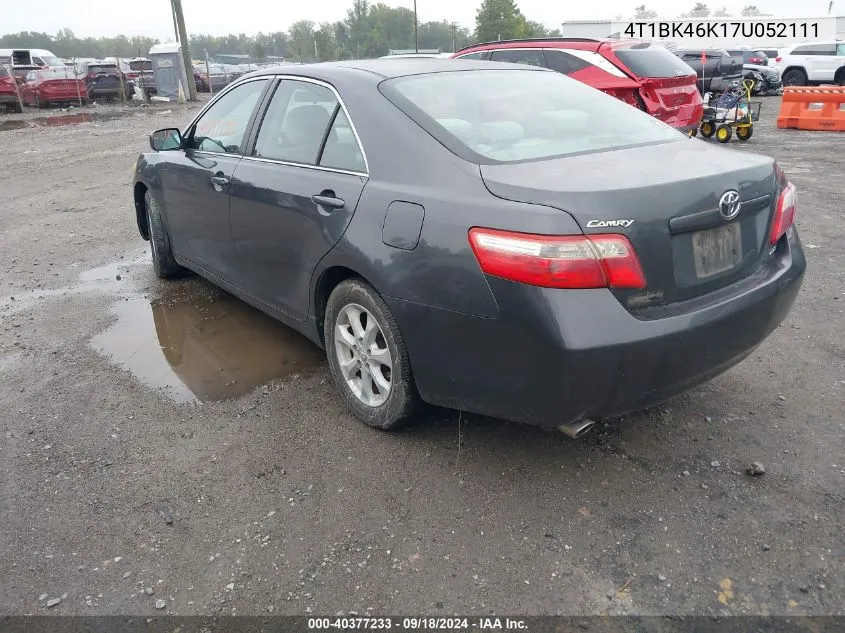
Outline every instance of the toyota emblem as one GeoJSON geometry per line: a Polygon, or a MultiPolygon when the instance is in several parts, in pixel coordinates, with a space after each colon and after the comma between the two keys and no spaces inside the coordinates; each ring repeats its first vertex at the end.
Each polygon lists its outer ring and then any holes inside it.
{"type": "Polygon", "coordinates": [[[738,215],[741,207],[739,191],[734,190],[729,190],[722,195],[719,202],[719,211],[723,219],[728,220],[732,219],[738,215]]]}

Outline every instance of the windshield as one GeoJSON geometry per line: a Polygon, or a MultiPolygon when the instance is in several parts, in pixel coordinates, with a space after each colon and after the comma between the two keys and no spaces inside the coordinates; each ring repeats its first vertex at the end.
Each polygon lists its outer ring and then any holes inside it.
{"type": "Polygon", "coordinates": [[[618,148],[680,140],[685,136],[643,112],[584,84],[555,72],[522,70],[479,70],[407,76],[381,82],[380,89],[387,98],[454,153],[472,162],[483,164],[525,162],[582,153],[606,151],[618,148]]]}
{"type": "Polygon", "coordinates": [[[655,78],[676,77],[694,75],[695,71],[674,54],[662,46],[646,44],[638,44],[625,48],[616,48],[613,53],[637,76],[647,78],[655,78]]]}
{"type": "Polygon", "coordinates": [[[61,68],[65,66],[64,62],[63,62],[58,58],[54,56],[48,55],[40,55],[39,57],[44,61],[46,65],[55,68],[61,68]]]}

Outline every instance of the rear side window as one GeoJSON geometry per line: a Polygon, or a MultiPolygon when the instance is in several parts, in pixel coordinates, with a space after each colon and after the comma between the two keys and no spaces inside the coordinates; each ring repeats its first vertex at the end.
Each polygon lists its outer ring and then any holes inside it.
{"type": "Polygon", "coordinates": [[[584,60],[564,51],[556,49],[546,49],[544,53],[547,65],[551,69],[566,75],[570,74],[591,66],[590,63],[584,60]]]}
{"type": "Polygon", "coordinates": [[[324,148],[319,162],[320,166],[337,169],[365,173],[366,169],[365,161],[356,137],[343,108],[337,108],[334,121],[326,139],[324,148]]]}
{"type": "Polygon", "coordinates": [[[516,163],[651,144],[684,140],[686,136],[630,105],[559,73],[525,69],[448,72],[400,77],[383,82],[378,86],[385,96],[449,150],[468,161],[479,164],[516,163]]]}
{"type": "Polygon", "coordinates": [[[538,50],[530,50],[510,49],[508,50],[500,50],[491,52],[490,60],[494,61],[523,64],[543,67],[545,64],[542,51],[538,50]]]}
{"type": "Polygon", "coordinates": [[[464,55],[460,56],[459,59],[477,60],[481,60],[483,57],[484,51],[480,51],[478,52],[471,53],[464,55]]]}
{"type": "Polygon", "coordinates": [[[614,52],[621,62],[631,70],[637,76],[647,78],[655,78],[676,77],[695,74],[691,67],[663,46],[647,45],[635,45],[628,48],[616,48],[614,52]]]}

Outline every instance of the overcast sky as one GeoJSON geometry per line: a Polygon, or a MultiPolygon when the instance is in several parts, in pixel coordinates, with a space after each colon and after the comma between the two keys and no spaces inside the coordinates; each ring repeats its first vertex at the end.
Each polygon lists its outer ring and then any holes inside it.
{"type": "MultiPolygon", "coordinates": [[[[169,0],[147,0],[140,2],[105,0],[39,0],[36,5],[14,0],[0,0],[4,6],[0,12],[0,33],[35,31],[53,33],[68,26],[78,36],[127,35],[146,35],[165,40],[172,40],[172,20],[169,0]]],[[[292,0],[182,0],[188,32],[218,35],[243,32],[249,34],[286,30],[295,21],[305,18],[316,22],[342,20],[352,0],[313,0],[309,3],[292,0]]],[[[641,3],[671,18],[695,5],[695,0],[597,0],[593,2],[555,2],[548,0],[517,0],[518,5],[527,18],[555,28],[564,20],[611,19],[618,14],[628,18],[641,3]]],[[[745,4],[754,3],[764,12],[779,16],[821,16],[827,14],[829,0],[751,0],[727,2],[716,0],[707,2],[712,10],[725,6],[736,16],[745,4]]],[[[419,21],[442,20],[455,21],[468,27],[474,27],[475,12],[481,0],[417,0],[419,21]]],[[[386,5],[413,7],[413,0],[386,0],[386,5]]],[[[839,0],[840,10],[834,9],[833,14],[845,12],[845,0],[839,0]]]]}

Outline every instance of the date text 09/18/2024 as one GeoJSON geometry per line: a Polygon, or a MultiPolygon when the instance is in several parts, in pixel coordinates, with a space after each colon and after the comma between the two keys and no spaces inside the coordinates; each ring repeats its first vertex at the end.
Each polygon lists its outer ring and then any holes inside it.
{"type": "Polygon", "coordinates": [[[420,616],[396,618],[386,617],[320,617],[308,618],[308,630],[378,630],[421,631],[478,630],[512,630],[527,631],[528,626],[525,620],[517,618],[501,617],[453,617],[449,618],[420,616]]]}

